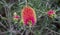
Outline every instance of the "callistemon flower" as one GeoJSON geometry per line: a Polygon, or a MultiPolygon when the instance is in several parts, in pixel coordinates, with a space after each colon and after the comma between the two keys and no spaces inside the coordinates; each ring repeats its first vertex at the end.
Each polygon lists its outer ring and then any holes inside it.
{"type": "Polygon", "coordinates": [[[50,10],[47,12],[48,16],[52,18],[56,16],[56,14],[54,10],[50,10]]]}
{"type": "Polygon", "coordinates": [[[19,20],[19,17],[16,12],[14,12],[13,17],[14,20],[19,20]]]}
{"type": "Polygon", "coordinates": [[[25,25],[35,25],[36,21],[36,15],[34,9],[29,6],[25,6],[22,10],[21,15],[23,22],[25,25]]]}

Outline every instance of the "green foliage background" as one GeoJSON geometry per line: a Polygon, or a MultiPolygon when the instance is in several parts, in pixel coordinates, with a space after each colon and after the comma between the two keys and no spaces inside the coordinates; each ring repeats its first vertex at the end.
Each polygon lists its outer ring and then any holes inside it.
{"type": "Polygon", "coordinates": [[[27,34],[32,35],[50,35],[48,34],[53,35],[51,34],[56,35],[60,35],[60,28],[57,28],[55,24],[57,21],[57,24],[60,24],[60,13],[59,15],[60,11],[60,3],[59,5],[60,1],[60,0],[27,0],[29,6],[30,6],[35,10],[37,17],[36,15],[37,19],[37,22],[35,26],[31,28],[26,26],[23,26],[21,19],[21,12],[22,8],[26,5],[26,0],[0,0],[0,28],[1,32],[0,30],[1,33],[0,34],[3,35],[19,35],[17,34],[21,35],[24,34],[25,35],[29,35],[27,34]],[[57,17],[52,19],[48,17],[45,13],[49,11],[50,10],[52,9],[55,10],[57,15],[57,17]],[[16,24],[12,19],[13,19],[13,14],[14,12],[18,12],[17,13],[20,17],[20,22],[19,20],[16,24]],[[51,22],[56,22],[54,23],[51,22]],[[57,32],[57,33],[56,34],[56,32],[57,32]]]}

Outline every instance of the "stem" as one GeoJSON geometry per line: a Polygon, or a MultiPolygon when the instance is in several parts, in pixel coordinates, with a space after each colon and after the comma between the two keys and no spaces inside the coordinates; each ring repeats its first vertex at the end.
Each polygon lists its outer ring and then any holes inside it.
{"type": "Polygon", "coordinates": [[[27,0],[25,0],[26,2],[26,7],[28,4],[27,0]]]}

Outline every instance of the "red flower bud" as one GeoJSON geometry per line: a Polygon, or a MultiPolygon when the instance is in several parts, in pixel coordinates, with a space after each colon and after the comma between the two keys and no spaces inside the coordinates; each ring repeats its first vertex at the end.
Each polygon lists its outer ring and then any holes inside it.
{"type": "Polygon", "coordinates": [[[49,10],[47,13],[49,17],[53,17],[55,15],[55,11],[53,10],[49,10]]]}
{"type": "Polygon", "coordinates": [[[13,17],[14,20],[19,20],[20,17],[18,16],[16,12],[14,12],[13,17]]]}

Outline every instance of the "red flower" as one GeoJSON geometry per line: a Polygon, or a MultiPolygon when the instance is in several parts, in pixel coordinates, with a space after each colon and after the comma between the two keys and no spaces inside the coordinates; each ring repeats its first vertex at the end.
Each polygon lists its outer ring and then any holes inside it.
{"type": "Polygon", "coordinates": [[[47,13],[49,17],[53,17],[55,15],[55,11],[53,10],[49,10],[47,13]]]}
{"type": "Polygon", "coordinates": [[[35,25],[36,21],[36,15],[34,9],[29,6],[25,6],[22,10],[21,16],[22,16],[23,23],[26,25],[30,25],[28,24],[31,23],[31,25],[35,25]]]}

